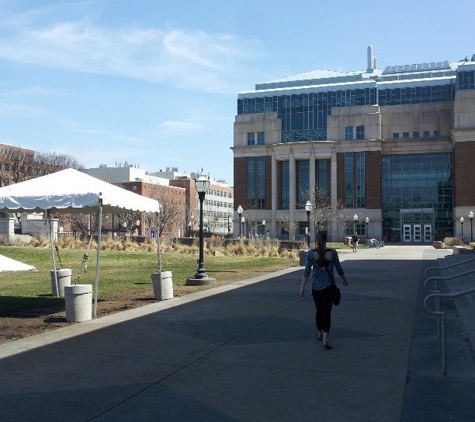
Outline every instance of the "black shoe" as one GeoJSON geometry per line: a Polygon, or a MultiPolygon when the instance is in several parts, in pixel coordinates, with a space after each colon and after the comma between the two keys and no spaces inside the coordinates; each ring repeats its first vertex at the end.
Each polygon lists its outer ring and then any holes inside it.
{"type": "Polygon", "coordinates": [[[334,348],[327,342],[329,341],[325,341],[323,345],[324,348],[328,350],[334,348]]]}

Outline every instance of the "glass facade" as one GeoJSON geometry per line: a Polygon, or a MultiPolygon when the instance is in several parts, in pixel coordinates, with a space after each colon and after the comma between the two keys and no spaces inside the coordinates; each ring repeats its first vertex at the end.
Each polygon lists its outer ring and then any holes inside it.
{"type": "Polygon", "coordinates": [[[296,207],[298,209],[303,209],[305,205],[306,201],[310,199],[309,190],[310,185],[309,160],[304,160],[302,161],[297,161],[297,174],[298,178],[297,183],[297,195],[298,195],[296,207]]]}
{"type": "Polygon", "coordinates": [[[356,207],[363,208],[366,206],[365,198],[366,194],[365,183],[365,156],[364,152],[355,152],[356,168],[356,207]]]}
{"type": "Polygon", "coordinates": [[[345,206],[348,208],[361,207],[365,207],[365,198],[366,194],[365,183],[365,156],[364,152],[358,152],[356,153],[350,152],[345,154],[345,206]]]}
{"type": "Polygon", "coordinates": [[[345,206],[348,208],[352,208],[355,206],[354,199],[354,164],[353,153],[345,153],[345,206]]]}
{"type": "Polygon", "coordinates": [[[316,185],[317,183],[318,203],[327,203],[329,199],[330,193],[330,189],[328,173],[329,165],[329,160],[318,160],[316,166],[317,172],[316,185]]]}
{"type": "Polygon", "coordinates": [[[247,208],[251,208],[252,203],[256,193],[256,178],[255,157],[248,157],[247,160],[247,208]]]}
{"type": "Polygon", "coordinates": [[[425,223],[434,225],[433,232],[436,239],[447,236],[452,236],[453,187],[452,176],[452,154],[425,154],[423,155],[411,155],[383,156],[382,161],[382,197],[383,235],[390,239],[401,240],[403,225],[418,224],[425,223]]]}
{"type": "Polygon", "coordinates": [[[350,89],[337,91],[306,93],[302,94],[286,95],[265,96],[258,98],[250,98],[238,99],[238,114],[246,114],[276,112],[283,123],[283,142],[322,140],[327,139],[327,116],[330,115],[333,107],[338,107],[376,104],[376,88],[365,88],[363,89],[350,89]]]}
{"type": "Polygon", "coordinates": [[[248,157],[247,160],[247,205],[249,209],[265,209],[265,157],[248,157]]]}
{"type": "Polygon", "coordinates": [[[289,161],[285,161],[280,165],[282,166],[281,177],[281,200],[280,209],[289,209],[289,204],[290,194],[289,190],[290,176],[289,161]]]}
{"type": "Polygon", "coordinates": [[[258,157],[257,160],[257,209],[265,209],[265,157],[258,157]]]}
{"type": "Polygon", "coordinates": [[[406,87],[402,88],[384,89],[378,90],[378,101],[380,106],[387,106],[426,103],[453,101],[454,97],[454,86],[451,82],[445,85],[434,85],[406,87]]]}
{"type": "Polygon", "coordinates": [[[475,89],[475,71],[471,70],[473,71],[464,71],[458,72],[458,89],[461,90],[466,90],[470,89],[471,90],[475,89]]]}

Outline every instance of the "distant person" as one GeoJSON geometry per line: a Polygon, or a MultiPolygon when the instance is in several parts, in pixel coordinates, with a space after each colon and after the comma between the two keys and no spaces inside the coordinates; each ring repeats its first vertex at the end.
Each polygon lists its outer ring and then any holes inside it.
{"type": "Polygon", "coordinates": [[[157,231],[154,226],[152,226],[150,232],[151,236],[153,239],[157,238],[157,231]]]}
{"type": "Polygon", "coordinates": [[[357,252],[358,250],[358,246],[359,238],[357,232],[355,232],[351,239],[352,249],[353,247],[353,252],[357,252]]]}
{"type": "Polygon", "coordinates": [[[344,286],[348,285],[343,269],[340,263],[337,251],[334,249],[326,248],[327,232],[320,231],[317,235],[316,240],[316,249],[310,249],[307,254],[306,266],[304,271],[300,289],[300,296],[305,297],[305,285],[310,275],[312,280],[312,294],[316,309],[316,315],[315,319],[317,330],[317,340],[323,340],[323,345],[325,349],[331,349],[328,338],[331,325],[331,314],[334,297],[334,286],[336,286],[334,275],[335,268],[341,278],[344,286]]]}

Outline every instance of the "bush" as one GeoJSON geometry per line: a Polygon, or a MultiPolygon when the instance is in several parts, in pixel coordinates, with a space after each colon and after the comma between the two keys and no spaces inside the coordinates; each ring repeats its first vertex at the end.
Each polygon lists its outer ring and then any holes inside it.
{"type": "Polygon", "coordinates": [[[456,237],[445,237],[443,241],[447,247],[460,246],[464,246],[464,244],[462,240],[460,238],[456,237]]]}

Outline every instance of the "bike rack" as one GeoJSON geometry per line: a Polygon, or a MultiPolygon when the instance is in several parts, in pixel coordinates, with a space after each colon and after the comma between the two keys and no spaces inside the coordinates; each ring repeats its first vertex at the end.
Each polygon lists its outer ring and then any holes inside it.
{"type": "Polygon", "coordinates": [[[446,356],[446,333],[445,316],[446,312],[440,310],[440,298],[448,298],[452,299],[468,294],[475,292],[475,287],[470,289],[459,292],[453,293],[442,293],[438,292],[429,294],[424,300],[424,306],[429,313],[435,315],[439,319],[438,326],[438,336],[442,341],[442,371],[443,375],[447,375],[446,356]],[[429,300],[435,297],[435,309],[433,310],[429,309],[428,304],[429,300]]]}

